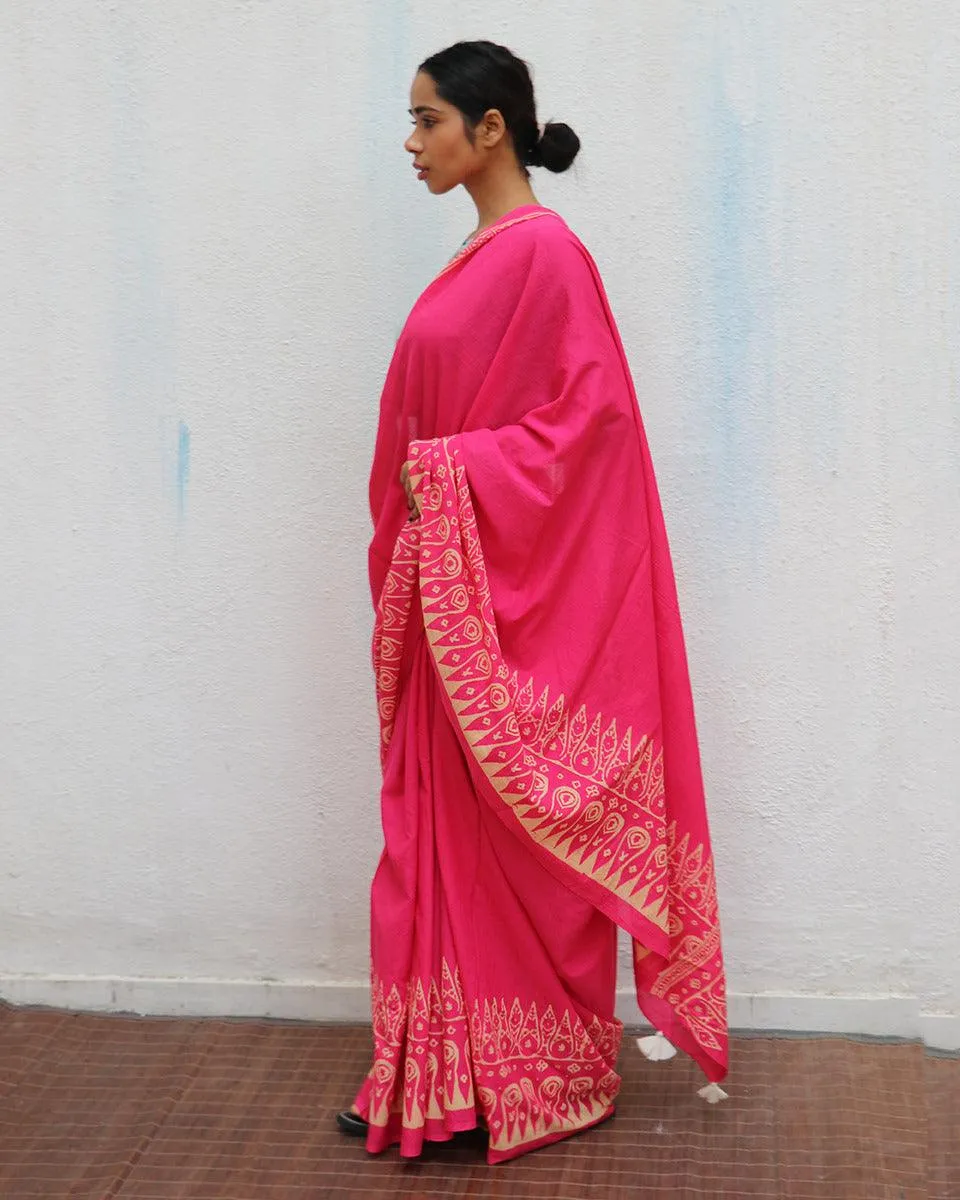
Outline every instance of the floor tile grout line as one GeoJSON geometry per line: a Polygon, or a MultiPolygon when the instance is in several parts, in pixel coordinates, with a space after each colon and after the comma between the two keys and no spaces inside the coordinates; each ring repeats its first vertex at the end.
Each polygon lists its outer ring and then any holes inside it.
{"type": "MultiPolygon", "coordinates": [[[[43,1044],[36,1057],[41,1057],[58,1038],[61,1032],[75,1019],[78,1014],[67,1011],[62,1011],[60,1020],[49,1030],[44,1038],[43,1044]]],[[[34,1063],[27,1062],[16,1081],[6,1090],[0,1089],[0,1094],[5,1102],[18,1092],[24,1083],[31,1075],[34,1063]]],[[[63,1052],[58,1052],[58,1057],[63,1052]]]]}
{"type": "Polygon", "coordinates": [[[169,1119],[176,1107],[196,1080],[205,1061],[219,1041],[218,1031],[197,1059],[192,1068],[187,1069],[187,1077],[178,1092],[174,1088],[174,1093],[170,1098],[165,1110],[161,1110],[161,1117],[150,1132],[142,1135],[136,1147],[109,1188],[103,1193],[102,1200],[114,1200],[121,1195],[135,1168],[142,1160],[157,1135],[169,1119]]]}

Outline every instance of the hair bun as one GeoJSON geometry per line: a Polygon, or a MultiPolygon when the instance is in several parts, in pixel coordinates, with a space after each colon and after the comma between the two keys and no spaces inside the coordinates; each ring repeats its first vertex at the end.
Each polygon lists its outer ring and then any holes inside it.
{"type": "Polygon", "coordinates": [[[541,165],[552,172],[559,173],[567,170],[572,164],[580,149],[580,139],[571,127],[565,123],[547,122],[542,135],[535,148],[533,165],[541,165]]]}

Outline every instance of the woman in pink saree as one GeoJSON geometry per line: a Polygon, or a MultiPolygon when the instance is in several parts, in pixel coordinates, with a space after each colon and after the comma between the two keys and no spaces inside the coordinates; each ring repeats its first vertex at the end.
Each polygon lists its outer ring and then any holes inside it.
{"type": "Polygon", "coordinates": [[[595,264],[567,224],[532,195],[528,166],[565,170],[580,144],[567,125],[538,129],[528,68],[504,48],[476,41],[456,45],[424,62],[411,89],[415,129],[406,144],[419,175],[436,195],[463,183],[478,205],[478,229],[418,300],[399,339],[383,392],[370,492],[375,529],[368,562],[376,615],[373,652],[381,734],[384,851],[372,886],[373,1065],[341,1127],[364,1136],[371,1153],[397,1143],[404,1157],[479,1125],[489,1131],[488,1162],[501,1162],[588,1128],[613,1115],[622,1027],[614,1014],[618,926],[631,937],[638,1005],[653,1025],[719,1082],[727,1065],[726,1009],[715,884],[681,622],[660,502],[628,366],[595,264]]]}

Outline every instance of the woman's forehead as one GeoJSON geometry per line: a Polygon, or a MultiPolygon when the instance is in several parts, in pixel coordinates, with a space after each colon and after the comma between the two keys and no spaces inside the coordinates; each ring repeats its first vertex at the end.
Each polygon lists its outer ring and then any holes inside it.
{"type": "Polygon", "coordinates": [[[410,92],[411,109],[429,107],[438,111],[447,106],[437,94],[435,83],[431,77],[420,71],[414,78],[410,92]]]}

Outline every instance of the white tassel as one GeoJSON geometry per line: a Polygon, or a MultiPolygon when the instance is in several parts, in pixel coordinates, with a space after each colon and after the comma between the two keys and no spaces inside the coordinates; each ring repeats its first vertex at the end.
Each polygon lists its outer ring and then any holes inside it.
{"type": "Polygon", "coordinates": [[[728,1098],[728,1094],[716,1083],[710,1083],[698,1091],[698,1096],[711,1104],[716,1104],[728,1098]]]}
{"type": "Polygon", "coordinates": [[[637,1038],[637,1046],[648,1060],[656,1062],[669,1060],[676,1055],[677,1050],[665,1037],[661,1032],[657,1031],[654,1035],[637,1038]]]}

